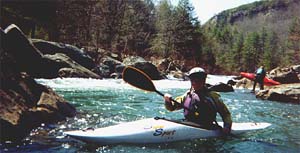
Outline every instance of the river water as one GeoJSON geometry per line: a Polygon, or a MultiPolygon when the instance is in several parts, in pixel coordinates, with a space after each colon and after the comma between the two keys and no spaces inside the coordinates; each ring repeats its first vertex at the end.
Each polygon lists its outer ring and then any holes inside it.
{"type": "MultiPolygon", "coordinates": [[[[89,144],[67,137],[62,133],[65,131],[83,129],[89,127],[103,127],[145,118],[149,118],[157,116],[172,119],[179,119],[183,118],[182,111],[170,112],[164,108],[162,97],[154,93],[145,92],[135,88],[125,83],[121,80],[116,80],[110,79],[106,80],[84,79],[69,78],[67,79],[38,79],[37,82],[48,85],[61,95],[68,101],[76,107],[78,114],[73,118],[69,118],[65,121],[55,124],[47,125],[43,124],[38,128],[33,130],[30,135],[23,142],[16,144],[8,142],[0,145],[0,152],[122,152],[155,153],[212,152],[240,152],[244,153],[263,152],[300,152],[300,107],[299,105],[256,99],[254,94],[250,93],[249,89],[235,89],[235,92],[224,93],[220,93],[224,102],[232,113],[233,122],[267,122],[273,125],[265,129],[243,134],[236,137],[202,139],[176,142],[164,144],[152,144],[132,145],[124,144],[101,146],[93,144],[89,144]]],[[[175,96],[183,93],[191,87],[189,81],[171,80],[154,81],[156,89],[164,93],[169,93],[175,96]]],[[[220,82],[225,82],[232,77],[224,76],[208,76],[208,83],[213,84],[220,82]]]]}

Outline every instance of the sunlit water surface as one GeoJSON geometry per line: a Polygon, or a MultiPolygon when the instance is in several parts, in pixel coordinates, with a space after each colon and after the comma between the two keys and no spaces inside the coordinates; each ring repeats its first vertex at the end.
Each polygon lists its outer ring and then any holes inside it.
{"type": "MultiPolygon", "coordinates": [[[[248,89],[235,89],[235,92],[224,93],[220,93],[225,103],[231,111],[234,122],[267,122],[273,124],[269,128],[249,133],[242,134],[237,137],[231,137],[219,139],[204,139],[184,141],[162,144],[153,144],[133,145],[123,144],[103,146],[89,144],[67,137],[62,133],[65,131],[83,129],[89,127],[103,127],[120,123],[158,116],[173,119],[179,119],[183,118],[182,111],[172,112],[165,110],[162,97],[154,93],[148,93],[133,87],[125,83],[121,80],[116,80],[110,79],[106,80],[84,79],[68,78],[70,79],[37,79],[38,82],[49,86],[77,108],[78,114],[73,118],[69,118],[65,121],[57,124],[49,125],[42,124],[39,128],[33,130],[28,138],[19,144],[4,143],[0,145],[1,152],[5,151],[12,152],[122,152],[163,153],[168,152],[172,153],[191,152],[240,152],[244,153],[263,152],[300,152],[300,106],[298,105],[256,99],[254,95],[248,89]]],[[[164,93],[169,93],[175,96],[183,93],[191,87],[189,81],[163,80],[160,81],[154,81],[156,89],[164,93]]],[[[225,76],[209,76],[207,81],[211,84],[222,82],[226,83],[231,77],[225,76]]]]}

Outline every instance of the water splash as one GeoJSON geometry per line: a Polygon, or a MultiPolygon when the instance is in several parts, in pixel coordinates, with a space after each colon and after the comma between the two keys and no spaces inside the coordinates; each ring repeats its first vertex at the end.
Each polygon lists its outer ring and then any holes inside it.
{"type": "MultiPolygon", "coordinates": [[[[120,79],[103,79],[101,80],[88,78],[90,79],[82,78],[57,78],[55,79],[36,79],[37,82],[46,85],[50,86],[51,88],[58,89],[64,89],[68,90],[77,89],[108,89],[110,90],[114,88],[119,90],[120,89],[130,89],[134,88],[122,80],[120,79]]],[[[189,89],[190,87],[190,83],[189,81],[169,80],[156,80],[158,81],[153,81],[154,85],[159,89],[189,89]]],[[[226,82],[234,77],[232,76],[226,76],[208,75],[207,79],[207,83],[212,85],[220,83],[228,83],[226,82]]]]}

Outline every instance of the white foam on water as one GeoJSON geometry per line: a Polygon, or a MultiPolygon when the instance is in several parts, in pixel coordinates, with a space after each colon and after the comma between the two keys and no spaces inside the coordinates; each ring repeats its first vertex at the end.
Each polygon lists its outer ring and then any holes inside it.
{"type": "Polygon", "coordinates": [[[98,79],[94,79],[88,78],[90,79],[84,78],[56,78],[54,79],[34,79],[39,83],[49,86],[55,89],[92,89],[115,88],[129,88],[129,84],[128,86],[123,80],[117,79],[101,79],[103,80],[98,79]]]}
{"type": "MultiPolygon", "coordinates": [[[[98,79],[76,78],[56,78],[54,79],[36,79],[37,82],[52,87],[50,88],[59,89],[99,89],[108,88],[127,89],[132,89],[133,87],[128,84],[121,79],[101,79],[103,80],[98,79]]],[[[154,84],[157,89],[171,89],[175,88],[180,89],[189,89],[190,87],[190,81],[184,81],[172,79],[173,80],[166,79],[164,80],[157,80],[153,81],[154,84]]],[[[208,75],[206,83],[213,85],[221,82],[224,83],[228,83],[226,82],[234,77],[232,76],[226,76],[208,75]]]]}

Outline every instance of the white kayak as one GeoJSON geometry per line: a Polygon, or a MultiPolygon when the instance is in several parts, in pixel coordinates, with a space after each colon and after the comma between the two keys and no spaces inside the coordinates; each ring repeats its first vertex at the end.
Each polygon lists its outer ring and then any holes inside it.
{"type": "MultiPolygon", "coordinates": [[[[162,119],[149,118],[131,122],[123,123],[116,125],[101,128],[85,130],[69,131],[64,134],[82,141],[95,143],[103,145],[113,144],[120,143],[141,144],[154,143],[163,143],[183,140],[187,140],[203,138],[216,137],[223,135],[219,130],[209,130],[197,127],[192,125],[188,125],[181,123],[173,121],[162,119]]],[[[272,124],[266,123],[232,123],[232,134],[237,134],[266,128],[272,124]]],[[[223,125],[223,123],[219,121],[219,125],[223,125]]]]}

